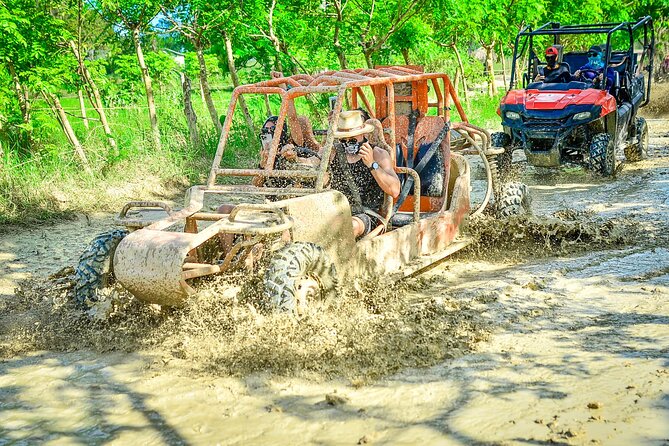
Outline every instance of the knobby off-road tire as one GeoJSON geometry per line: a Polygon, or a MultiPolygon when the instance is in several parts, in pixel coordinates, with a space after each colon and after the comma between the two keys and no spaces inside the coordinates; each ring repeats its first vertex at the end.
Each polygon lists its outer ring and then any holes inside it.
{"type": "Polygon", "coordinates": [[[614,141],[610,134],[605,133],[601,133],[594,136],[591,142],[589,149],[588,168],[604,176],[613,176],[615,173],[615,168],[616,166],[614,141]]]}
{"type": "Polygon", "coordinates": [[[645,118],[638,117],[635,122],[636,130],[635,142],[627,147],[625,149],[625,157],[628,162],[637,162],[647,157],[649,142],[649,135],[648,128],[645,118]]]}
{"type": "Polygon", "coordinates": [[[509,174],[510,169],[512,165],[513,153],[511,149],[511,137],[507,134],[503,132],[495,132],[491,134],[491,146],[498,148],[503,148],[504,152],[497,156],[497,161],[499,173],[502,178],[506,178],[509,174]]]}
{"type": "Polygon", "coordinates": [[[501,217],[507,217],[511,216],[531,213],[531,198],[528,187],[524,183],[516,182],[511,182],[504,185],[501,195],[498,201],[497,211],[501,217]]]}
{"type": "Polygon", "coordinates": [[[277,251],[271,259],[265,274],[265,294],[272,308],[279,311],[300,314],[312,299],[323,299],[331,297],[336,293],[338,283],[335,268],[322,248],[314,244],[305,242],[294,242],[277,251]],[[313,288],[310,293],[304,287],[309,285],[313,288]]]}
{"type": "Polygon", "coordinates": [[[106,232],[99,235],[91,242],[81,256],[75,271],[75,278],[74,297],[77,303],[87,306],[91,303],[98,301],[96,291],[110,285],[114,281],[112,260],[116,248],[120,242],[129,232],[124,229],[118,229],[106,232]]]}

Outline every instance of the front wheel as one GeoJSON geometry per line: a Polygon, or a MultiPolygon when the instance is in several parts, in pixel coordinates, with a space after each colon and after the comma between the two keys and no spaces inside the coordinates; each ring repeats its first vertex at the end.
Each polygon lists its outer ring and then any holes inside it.
{"type": "Polygon", "coordinates": [[[505,184],[499,198],[497,208],[498,212],[501,217],[506,217],[531,213],[531,198],[528,187],[524,183],[516,182],[512,182],[505,184]]]}
{"type": "Polygon", "coordinates": [[[269,266],[265,274],[265,295],[273,308],[283,312],[302,314],[310,302],[329,297],[336,292],[337,284],[337,279],[335,267],[329,260],[325,251],[320,247],[312,243],[302,242],[294,242],[277,251],[270,261],[269,266]]]}
{"type": "Polygon", "coordinates": [[[113,266],[112,262],[115,250],[119,243],[129,232],[124,229],[117,229],[100,234],[91,242],[81,256],[75,271],[74,299],[80,304],[88,306],[92,303],[97,301],[97,290],[101,289],[110,285],[114,282],[113,266]]]}
{"type": "Polygon", "coordinates": [[[613,176],[615,173],[615,152],[614,141],[610,134],[605,133],[601,133],[594,136],[591,142],[589,149],[588,168],[604,176],[613,176]]]}
{"type": "Polygon", "coordinates": [[[647,156],[649,144],[649,134],[647,122],[644,118],[638,117],[635,124],[636,130],[636,135],[634,141],[634,143],[625,148],[625,156],[628,162],[635,162],[640,161],[647,156]]]}
{"type": "Polygon", "coordinates": [[[512,165],[513,152],[511,145],[512,141],[510,136],[503,132],[495,132],[491,134],[491,146],[498,148],[503,148],[504,152],[497,156],[497,161],[500,174],[503,178],[507,176],[512,165]]]}

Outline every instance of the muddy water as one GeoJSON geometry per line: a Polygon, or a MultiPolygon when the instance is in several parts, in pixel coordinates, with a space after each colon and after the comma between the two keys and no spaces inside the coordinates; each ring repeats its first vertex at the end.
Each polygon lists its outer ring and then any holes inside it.
{"type": "MultiPolygon", "coordinates": [[[[227,353],[207,329],[213,326],[225,337],[224,324],[191,325],[178,334],[189,336],[179,345],[175,337],[156,340],[164,320],[145,313],[130,313],[149,330],[141,332],[131,324],[118,324],[111,337],[95,336],[95,326],[76,329],[81,343],[59,343],[57,350],[18,353],[6,348],[0,358],[0,444],[396,444],[665,444],[669,438],[669,165],[666,121],[650,121],[655,157],[624,169],[616,181],[601,180],[577,168],[566,168],[546,180],[543,172],[527,170],[522,179],[533,186],[535,214],[584,224],[583,238],[559,232],[566,244],[536,239],[532,235],[540,223],[522,222],[502,235],[515,239],[513,254],[476,250],[456,256],[402,288],[410,301],[415,323],[404,326],[408,335],[446,341],[423,327],[415,305],[437,304],[457,312],[429,312],[431,319],[443,322],[442,330],[463,334],[459,344],[442,344],[452,359],[435,359],[444,353],[425,350],[430,367],[406,368],[421,363],[396,355],[387,339],[366,339],[367,335],[386,333],[374,325],[358,339],[374,347],[365,358],[356,350],[329,359],[333,366],[320,371],[312,365],[327,358],[287,360],[286,373],[250,372],[227,353]],[[616,239],[609,243],[591,239],[594,227],[607,225],[616,239]],[[466,333],[460,323],[443,315],[467,315],[466,333]],[[379,378],[373,374],[374,364],[390,375],[379,378]],[[352,369],[363,362],[367,367],[348,374],[342,367],[352,369]]],[[[103,217],[90,223],[85,219],[52,227],[4,233],[0,236],[0,292],[8,302],[18,297],[12,291],[18,280],[31,274],[41,277],[73,262],[81,248],[108,221],[103,217]],[[56,250],[58,259],[48,259],[48,249],[56,250]]],[[[36,294],[19,295],[29,322],[19,321],[21,327],[50,320],[36,294]]],[[[295,345],[288,326],[285,332],[265,332],[280,344],[295,345]]],[[[273,339],[254,342],[252,331],[235,342],[255,348],[273,339]]],[[[317,330],[312,351],[327,339],[317,330]]],[[[30,329],[23,333],[25,343],[35,342],[30,329]]],[[[52,342],[68,338],[51,329],[52,342]]],[[[1,338],[0,343],[18,348],[14,339],[1,338]]],[[[99,334],[109,335],[109,325],[100,325],[99,334]]],[[[486,234],[487,226],[471,228],[486,234]]],[[[253,358],[253,349],[241,359],[253,358]]]]}

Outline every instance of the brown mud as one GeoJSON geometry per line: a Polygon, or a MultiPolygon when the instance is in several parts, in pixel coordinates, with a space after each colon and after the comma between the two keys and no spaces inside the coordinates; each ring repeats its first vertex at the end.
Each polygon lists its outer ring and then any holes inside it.
{"type": "Polygon", "coordinates": [[[365,284],[315,307],[300,320],[266,313],[253,304],[257,289],[245,282],[213,283],[183,309],[166,313],[136,303],[119,289],[107,292],[108,306],[91,315],[83,314],[67,300],[68,274],[52,274],[73,263],[86,242],[111,224],[105,215],[0,235],[0,443],[180,444],[665,444],[669,438],[669,137],[669,122],[651,119],[652,157],[624,168],[616,180],[604,180],[573,166],[556,172],[527,168],[520,175],[532,188],[534,215],[501,221],[485,216],[467,227],[474,244],[424,274],[391,287],[381,284],[365,284]]]}

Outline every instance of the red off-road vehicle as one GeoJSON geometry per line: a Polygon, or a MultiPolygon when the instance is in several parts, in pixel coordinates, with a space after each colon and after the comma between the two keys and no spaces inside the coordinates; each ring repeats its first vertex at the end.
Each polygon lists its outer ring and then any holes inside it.
{"type": "Polygon", "coordinates": [[[637,115],[638,110],[649,102],[651,87],[654,44],[653,19],[648,16],[633,22],[575,25],[545,24],[536,30],[526,27],[516,37],[510,87],[499,108],[504,132],[492,134],[493,146],[506,148],[501,165],[510,165],[513,150],[523,148],[530,166],[556,167],[565,162],[579,162],[608,177],[616,173],[616,152],[624,153],[627,161],[638,161],[646,155],[648,144],[648,130],[645,120],[637,115]],[[557,61],[569,69],[572,81],[552,83],[541,81],[535,82],[543,64],[538,57],[548,45],[558,49],[557,61]],[[575,75],[588,61],[586,49],[596,43],[603,51],[603,81],[590,81],[575,75]],[[514,89],[521,71],[523,89],[514,89]],[[604,36],[606,44],[600,43],[604,36]],[[565,48],[575,49],[565,52],[565,48]]]}

